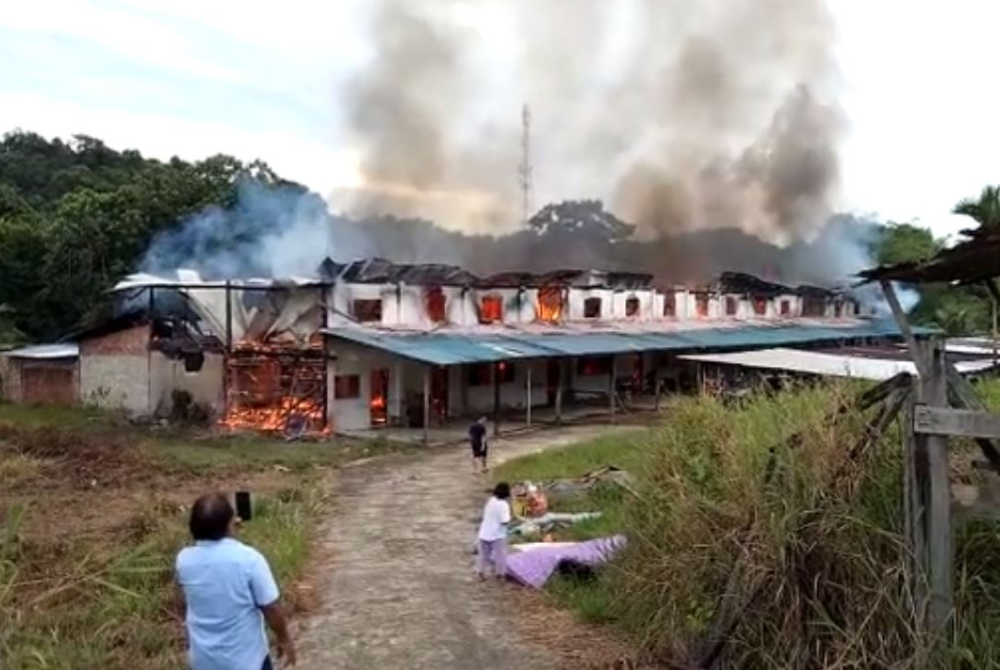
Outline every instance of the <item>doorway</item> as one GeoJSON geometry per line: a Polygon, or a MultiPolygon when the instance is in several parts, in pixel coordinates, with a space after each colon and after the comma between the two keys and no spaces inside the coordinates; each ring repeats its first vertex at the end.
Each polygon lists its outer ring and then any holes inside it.
{"type": "Polygon", "coordinates": [[[389,384],[390,377],[388,369],[376,369],[371,372],[370,399],[369,407],[370,409],[370,423],[372,427],[381,426],[385,426],[388,422],[388,406],[389,384]]]}

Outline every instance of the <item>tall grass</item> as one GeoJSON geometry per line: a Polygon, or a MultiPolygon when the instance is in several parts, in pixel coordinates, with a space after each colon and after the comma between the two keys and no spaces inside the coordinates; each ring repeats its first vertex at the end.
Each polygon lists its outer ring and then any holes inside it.
{"type": "MultiPolygon", "coordinates": [[[[1000,523],[982,520],[963,525],[958,533],[957,608],[953,635],[931,655],[931,644],[917,633],[923,608],[908,597],[908,553],[903,535],[901,443],[895,427],[854,461],[847,454],[862,434],[867,417],[854,410],[835,416],[834,408],[856,396],[855,385],[835,384],[752,397],[733,407],[711,397],[683,398],[672,404],[663,426],[629,439],[629,445],[585,445],[593,462],[627,453],[642,496],[599,501],[630,540],[627,548],[598,579],[585,584],[557,582],[552,591],[589,620],[611,620],[649,657],[688,664],[704,656],[710,639],[720,634],[726,641],[718,668],[910,668],[927,662],[938,667],[977,668],[1000,667],[1000,652],[995,641],[1000,629],[1000,523]],[[730,612],[733,627],[715,628],[721,611],[730,612]]],[[[548,477],[581,474],[557,470],[572,457],[541,455],[535,462],[511,465],[512,473],[548,477]]]]}
{"type": "MultiPolygon", "coordinates": [[[[20,532],[20,514],[14,509],[8,515],[0,548],[0,668],[15,670],[149,669],[156,670],[179,670],[184,667],[182,612],[173,584],[173,564],[177,551],[187,542],[185,513],[166,507],[139,511],[123,536],[116,542],[71,541],[55,544],[29,539],[20,532]]],[[[284,587],[300,573],[307,558],[309,530],[321,502],[315,489],[296,489],[261,501],[241,537],[264,553],[284,587]]]]}

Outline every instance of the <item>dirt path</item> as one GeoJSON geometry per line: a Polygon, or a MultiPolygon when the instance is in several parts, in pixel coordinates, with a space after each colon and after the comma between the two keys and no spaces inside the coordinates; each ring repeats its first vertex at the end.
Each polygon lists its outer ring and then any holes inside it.
{"type": "MultiPolygon", "coordinates": [[[[337,498],[336,511],[322,532],[330,564],[324,567],[323,608],[307,620],[299,632],[299,666],[307,670],[355,670],[364,668],[458,670],[542,670],[558,667],[555,657],[519,638],[500,599],[502,586],[474,581],[472,548],[479,509],[486,494],[486,479],[472,474],[466,449],[457,448],[426,454],[380,460],[342,469],[333,484],[337,498]]],[[[496,462],[586,439],[609,430],[607,426],[562,429],[492,443],[496,462]]]]}

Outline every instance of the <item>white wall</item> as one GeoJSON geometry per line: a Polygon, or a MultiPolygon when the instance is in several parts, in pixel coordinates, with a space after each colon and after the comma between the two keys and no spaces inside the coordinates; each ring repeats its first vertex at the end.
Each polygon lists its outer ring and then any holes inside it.
{"type": "MultiPolygon", "coordinates": [[[[618,320],[648,320],[654,318],[654,291],[650,290],[635,290],[633,291],[615,291],[612,295],[612,302],[613,306],[610,318],[618,320]],[[638,298],[640,302],[640,306],[638,315],[634,317],[628,317],[626,308],[628,300],[633,297],[638,298]]],[[[660,310],[656,317],[662,317],[662,299],[661,297],[660,310]]]]}
{"type": "MultiPolygon", "coordinates": [[[[685,319],[693,320],[704,318],[698,316],[697,307],[697,299],[700,294],[692,292],[688,292],[684,297],[685,307],[685,319]]],[[[717,319],[723,317],[724,313],[721,307],[718,295],[714,294],[710,294],[709,301],[709,306],[708,319],[717,319]]]]}
{"type": "Polygon", "coordinates": [[[224,358],[221,354],[209,353],[204,354],[204,364],[198,372],[186,372],[184,359],[172,359],[157,351],[150,353],[150,376],[151,402],[150,407],[152,412],[158,415],[169,415],[173,402],[172,394],[174,390],[186,391],[191,394],[194,403],[211,409],[214,415],[219,416],[224,410],[223,390],[224,386],[224,358]]]}
{"type": "Polygon", "coordinates": [[[108,409],[121,409],[135,415],[147,415],[151,412],[149,393],[149,357],[145,354],[81,354],[80,359],[80,390],[82,402],[108,409]]]}

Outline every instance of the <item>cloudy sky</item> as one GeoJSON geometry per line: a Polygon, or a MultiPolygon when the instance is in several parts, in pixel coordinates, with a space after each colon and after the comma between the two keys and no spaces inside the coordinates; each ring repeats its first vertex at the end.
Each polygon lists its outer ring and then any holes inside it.
{"type": "MultiPolygon", "coordinates": [[[[357,182],[356,158],[342,136],[338,84],[358,68],[367,54],[357,15],[364,0],[249,2],[230,0],[36,0],[12,4],[0,13],[0,129],[24,128],[50,136],[83,133],[101,138],[116,148],[137,148],[150,156],[195,159],[223,151],[245,159],[264,158],[280,173],[325,194],[357,182]]],[[[1000,18],[1000,3],[983,0],[952,0],[946,4],[927,0],[834,0],[830,6],[836,20],[844,91],[842,101],[851,122],[851,134],[844,148],[844,208],[898,220],[918,219],[943,235],[957,231],[962,222],[946,213],[959,198],[974,194],[987,182],[1000,182],[1000,107],[990,46],[1000,18]]]]}

